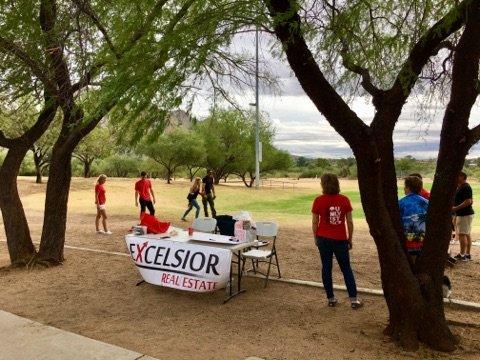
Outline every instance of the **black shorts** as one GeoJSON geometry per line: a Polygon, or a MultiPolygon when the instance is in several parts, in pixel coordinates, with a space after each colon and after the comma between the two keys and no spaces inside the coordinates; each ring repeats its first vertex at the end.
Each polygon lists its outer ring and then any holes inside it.
{"type": "Polygon", "coordinates": [[[139,201],[140,202],[141,212],[142,213],[144,213],[146,210],[147,207],[151,216],[155,214],[155,209],[153,204],[152,201],[142,199],[141,197],[139,201]]]}

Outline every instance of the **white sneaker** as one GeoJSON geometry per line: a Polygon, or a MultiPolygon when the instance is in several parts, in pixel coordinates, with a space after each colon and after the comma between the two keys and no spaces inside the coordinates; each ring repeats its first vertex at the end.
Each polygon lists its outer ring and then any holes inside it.
{"type": "Polygon", "coordinates": [[[102,232],[106,235],[110,235],[113,233],[110,231],[109,231],[102,232]]]}
{"type": "Polygon", "coordinates": [[[106,233],[102,230],[97,230],[96,233],[99,234],[103,234],[106,233]]]}

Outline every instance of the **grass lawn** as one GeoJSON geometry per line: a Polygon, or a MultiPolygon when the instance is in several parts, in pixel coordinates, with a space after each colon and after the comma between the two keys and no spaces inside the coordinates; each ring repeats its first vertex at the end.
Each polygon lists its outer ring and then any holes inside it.
{"type": "MultiPolygon", "coordinates": [[[[290,225],[309,226],[311,205],[316,196],[320,193],[320,181],[313,180],[299,180],[295,188],[265,187],[259,191],[237,184],[221,184],[217,188],[216,208],[219,214],[232,214],[241,210],[250,211],[256,220],[273,220],[290,225]]],[[[163,180],[152,180],[157,199],[157,210],[159,216],[169,219],[180,219],[187,205],[186,197],[189,189],[189,183],[185,181],[178,181],[168,186],[163,180]]],[[[120,179],[110,178],[106,184],[108,208],[116,214],[123,215],[135,215],[138,210],[134,205],[134,194],[133,190],[135,179],[120,179]]],[[[78,178],[73,181],[69,204],[82,213],[90,213],[95,210],[93,203],[94,199],[93,190],[95,179],[84,179],[78,178]]],[[[366,223],[361,204],[357,181],[341,180],[342,193],[349,197],[354,208],[353,216],[357,225],[365,227],[366,223]]],[[[38,191],[23,198],[26,207],[43,210],[44,202],[43,188],[38,191]]],[[[480,215],[474,218],[474,233],[480,232],[480,215]]],[[[480,196],[480,183],[472,183],[474,196],[480,196]]],[[[475,213],[480,214],[480,202],[474,202],[475,213]]],[[[403,185],[399,181],[399,197],[403,197],[403,185]]],[[[427,188],[431,188],[431,183],[426,183],[427,188]]],[[[193,210],[188,217],[193,217],[193,210]]]]}

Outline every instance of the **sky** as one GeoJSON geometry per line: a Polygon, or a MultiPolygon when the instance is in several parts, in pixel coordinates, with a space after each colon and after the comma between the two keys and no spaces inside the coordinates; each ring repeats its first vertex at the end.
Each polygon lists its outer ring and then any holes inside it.
{"type": "MultiPolygon", "coordinates": [[[[319,112],[305,93],[286,62],[272,58],[269,54],[267,49],[268,43],[266,39],[261,39],[260,43],[261,51],[261,60],[278,79],[280,94],[274,94],[267,89],[260,89],[260,110],[266,114],[276,129],[276,133],[274,142],[277,147],[296,155],[308,157],[341,158],[353,156],[352,152],[348,145],[333,129],[319,112]]],[[[420,107],[418,102],[412,97],[404,107],[394,132],[395,157],[403,157],[409,155],[419,159],[432,159],[437,157],[442,118],[445,105],[441,103],[429,105],[426,109],[420,107]]],[[[374,108],[367,98],[356,98],[350,104],[359,117],[368,124],[372,120],[374,113],[374,108]]],[[[254,102],[254,91],[248,91],[234,92],[236,101],[242,108],[248,108],[249,104],[254,102]]],[[[248,51],[254,49],[253,36],[244,36],[235,40],[232,46],[238,49],[248,51]]],[[[207,116],[209,107],[213,104],[203,101],[197,101],[193,108],[193,114],[200,118],[207,116]]],[[[472,110],[471,126],[475,125],[480,122],[480,106],[476,105],[472,110]]],[[[468,157],[480,157],[480,145],[476,145],[471,151],[468,157]]]]}

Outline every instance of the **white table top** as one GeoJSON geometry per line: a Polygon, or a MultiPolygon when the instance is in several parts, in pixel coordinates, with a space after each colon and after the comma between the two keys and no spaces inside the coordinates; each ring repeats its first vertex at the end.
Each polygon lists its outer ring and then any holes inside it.
{"type": "Polygon", "coordinates": [[[132,237],[156,240],[166,240],[178,242],[185,242],[194,243],[200,245],[229,249],[233,252],[236,252],[255,245],[256,243],[252,241],[248,242],[232,242],[228,240],[232,237],[231,236],[194,232],[194,238],[196,234],[199,239],[193,239],[189,237],[187,231],[177,228],[171,227],[167,233],[159,234],[149,234],[143,235],[127,234],[126,237],[132,237]],[[170,235],[173,229],[177,233],[170,235]]]}

